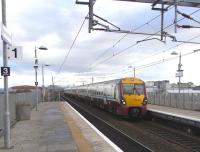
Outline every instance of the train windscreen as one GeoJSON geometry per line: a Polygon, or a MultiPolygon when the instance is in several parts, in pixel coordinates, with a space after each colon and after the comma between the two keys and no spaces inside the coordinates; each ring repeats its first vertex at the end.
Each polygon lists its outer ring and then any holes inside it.
{"type": "Polygon", "coordinates": [[[142,84],[123,84],[123,94],[132,94],[139,95],[144,94],[144,85],[142,84]]]}

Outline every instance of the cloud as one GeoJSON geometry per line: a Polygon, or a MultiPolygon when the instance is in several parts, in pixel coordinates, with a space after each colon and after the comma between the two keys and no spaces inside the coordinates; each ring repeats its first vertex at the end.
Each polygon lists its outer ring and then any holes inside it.
{"type": "MultiPolygon", "coordinates": [[[[37,50],[40,67],[38,74],[41,78],[41,64],[50,64],[51,66],[45,69],[46,73],[46,84],[51,84],[51,76],[56,75],[56,79],[63,78],[66,84],[82,84],[78,80],[91,82],[92,75],[96,81],[111,79],[127,76],[131,76],[134,72],[127,66],[132,65],[137,67],[161,60],[170,57],[171,51],[175,51],[183,53],[183,54],[199,48],[199,45],[189,44],[183,44],[172,49],[169,48],[181,44],[172,42],[170,38],[167,38],[167,43],[163,43],[157,40],[152,40],[146,41],[136,44],[137,41],[143,40],[148,36],[130,34],[126,35],[118,33],[95,31],[88,33],[88,21],[87,19],[70,53],[59,74],[57,73],[73,42],[82,23],[88,12],[88,6],[76,5],[74,0],[70,0],[66,1],[62,0],[58,1],[52,0],[21,0],[19,6],[19,1],[15,0],[7,0],[7,18],[8,28],[13,34],[13,44],[23,46],[23,59],[20,61],[9,61],[12,71],[11,81],[10,85],[15,84],[33,84],[34,80],[34,56],[35,46],[39,47],[41,45],[48,47],[48,51],[43,51],[37,50]],[[127,48],[132,45],[134,47],[127,48]]],[[[143,24],[161,13],[158,11],[152,11],[150,4],[135,3],[106,0],[96,1],[94,8],[94,12],[101,17],[106,19],[110,22],[119,26],[123,29],[128,30],[134,29],[141,26],[136,32],[141,32],[154,33],[160,30],[160,17],[147,24],[143,24]]],[[[169,79],[172,81],[177,81],[174,76],[177,69],[177,60],[156,65],[136,71],[137,75],[145,80],[169,79]]],[[[184,67],[184,74],[183,81],[193,81],[198,84],[199,73],[193,69],[188,67],[198,65],[200,61],[195,58],[199,55],[197,53],[190,58],[183,57],[184,67]]],[[[179,40],[184,41],[200,34],[198,29],[179,29],[177,34],[174,33],[174,28],[173,26],[165,31],[175,36],[179,40]]],[[[173,23],[174,10],[172,9],[165,13],[165,26],[169,25],[173,23]]],[[[190,8],[180,7],[179,10],[189,14],[197,8],[190,8]]],[[[184,20],[179,23],[183,24],[198,25],[190,21],[184,20]]],[[[198,19],[200,15],[198,11],[193,17],[198,19]]],[[[193,40],[199,42],[199,37],[193,40]]],[[[62,84],[62,82],[57,83],[62,84]]]]}

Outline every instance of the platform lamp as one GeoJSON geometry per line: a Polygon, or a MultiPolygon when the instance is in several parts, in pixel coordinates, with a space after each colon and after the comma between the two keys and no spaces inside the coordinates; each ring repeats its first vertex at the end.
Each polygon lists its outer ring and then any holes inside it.
{"type": "MultiPolygon", "coordinates": [[[[181,77],[183,77],[183,70],[181,69],[182,65],[181,60],[181,51],[179,54],[179,60],[177,74],[176,72],[176,77],[179,77],[178,87],[179,93],[180,95],[180,89],[181,85],[180,87],[181,83],[181,77]]],[[[170,54],[173,55],[178,55],[178,53],[174,51],[170,54]]]]}
{"type": "Polygon", "coordinates": [[[40,64],[38,64],[37,49],[42,50],[48,50],[47,47],[42,46],[38,47],[35,46],[35,63],[34,67],[35,71],[35,81],[36,95],[36,112],[38,108],[38,84],[37,77],[38,65],[40,64]]]}

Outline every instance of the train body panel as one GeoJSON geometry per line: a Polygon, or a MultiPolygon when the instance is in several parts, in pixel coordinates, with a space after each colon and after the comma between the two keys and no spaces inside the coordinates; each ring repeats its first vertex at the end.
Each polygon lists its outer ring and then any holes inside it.
{"type": "Polygon", "coordinates": [[[120,79],[102,82],[80,86],[68,89],[65,90],[65,93],[72,96],[81,98],[88,101],[89,102],[98,106],[99,107],[107,110],[118,115],[134,117],[138,117],[143,116],[146,112],[146,106],[147,102],[145,86],[144,82],[140,79],[136,78],[123,78],[125,79],[120,79]]]}

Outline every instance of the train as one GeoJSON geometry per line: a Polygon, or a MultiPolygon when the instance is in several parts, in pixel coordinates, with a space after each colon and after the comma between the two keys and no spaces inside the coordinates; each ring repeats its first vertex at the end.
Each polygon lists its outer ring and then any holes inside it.
{"type": "Polygon", "coordinates": [[[89,104],[96,105],[96,106],[106,110],[117,115],[133,118],[139,118],[145,116],[145,115],[147,111],[147,103],[148,103],[146,91],[145,82],[142,80],[138,78],[132,77],[128,77],[124,78],[112,80],[101,82],[84,85],[67,88],[64,91],[65,95],[68,96],[78,98],[82,100],[83,101],[87,101],[89,104]]]}

